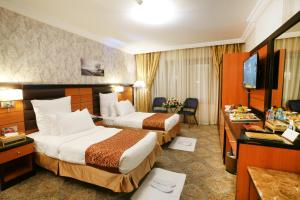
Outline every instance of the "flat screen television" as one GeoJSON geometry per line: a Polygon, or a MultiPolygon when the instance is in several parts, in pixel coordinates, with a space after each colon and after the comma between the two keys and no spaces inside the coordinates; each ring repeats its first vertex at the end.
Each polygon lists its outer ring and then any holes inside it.
{"type": "Polygon", "coordinates": [[[243,85],[244,87],[249,89],[253,89],[257,88],[258,69],[258,55],[257,53],[249,57],[245,62],[244,60],[243,73],[243,85]]]}

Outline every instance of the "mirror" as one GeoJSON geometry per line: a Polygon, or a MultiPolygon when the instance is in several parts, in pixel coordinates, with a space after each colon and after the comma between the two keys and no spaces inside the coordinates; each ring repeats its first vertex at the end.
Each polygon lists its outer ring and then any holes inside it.
{"type": "Polygon", "coordinates": [[[272,106],[287,108],[293,111],[300,111],[300,93],[300,22],[299,22],[275,39],[274,44],[274,69],[273,67],[274,74],[273,78],[272,101],[272,106]]]}

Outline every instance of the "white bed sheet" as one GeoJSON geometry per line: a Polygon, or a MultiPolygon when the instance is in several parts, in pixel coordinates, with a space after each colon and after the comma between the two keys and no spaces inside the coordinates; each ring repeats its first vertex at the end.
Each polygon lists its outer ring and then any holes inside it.
{"type": "MultiPolygon", "coordinates": [[[[34,143],[35,149],[36,152],[43,153],[48,156],[54,158],[59,159],[59,149],[61,145],[72,140],[79,138],[89,133],[92,130],[87,130],[89,131],[80,132],[80,133],[63,136],[54,135],[40,134],[37,132],[30,134],[26,135],[29,137],[33,139],[34,139],[34,143]]],[[[100,126],[96,128],[99,129],[103,128],[100,126]]]]}
{"type": "MultiPolygon", "coordinates": [[[[112,117],[103,117],[103,120],[105,124],[113,126],[129,127],[134,128],[142,128],[143,126],[143,120],[155,114],[155,113],[135,112],[124,116],[112,117]]],[[[170,130],[178,123],[180,118],[178,114],[175,114],[165,120],[165,131],[169,131],[170,130]]]]}
{"type": "MultiPolygon", "coordinates": [[[[98,126],[90,130],[75,134],[70,137],[68,136],[48,136],[40,135],[37,133],[27,135],[35,140],[35,148],[37,152],[45,153],[47,156],[59,159],[68,162],[78,164],[85,164],[85,152],[87,148],[91,145],[104,140],[118,133],[121,129],[110,128],[106,128],[98,126]]],[[[124,174],[128,173],[135,168],[151,153],[155,146],[157,140],[157,136],[155,132],[149,132],[144,138],[123,153],[120,159],[119,171],[124,174]]]]}

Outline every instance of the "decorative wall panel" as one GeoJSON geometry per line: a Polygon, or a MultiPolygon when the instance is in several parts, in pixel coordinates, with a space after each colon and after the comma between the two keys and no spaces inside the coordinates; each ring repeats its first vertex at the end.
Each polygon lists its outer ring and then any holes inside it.
{"type": "Polygon", "coordinates": [[[132,84],[135,80],[135,65],[134,56],[83,37],[54,27],[15,13],[0,7],[0,82],[15,82],[38,83],[49,83],[56,84],[56,83],[81,84],[114,83],[132,84]],[[105,77],[81,76],[81,71],[80,58],[99,60],[105,66],[105,77]]]}

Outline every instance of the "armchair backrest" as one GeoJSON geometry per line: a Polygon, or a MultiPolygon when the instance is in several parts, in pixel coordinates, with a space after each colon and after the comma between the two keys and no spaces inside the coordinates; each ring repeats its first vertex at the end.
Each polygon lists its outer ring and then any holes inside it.
{"type": "Polygon", "coordinates": [[[289,100],[287,103],[288,108],[293,111],[298,112],[300,112],[300,100],[289,100]]]}
{"type": "Polygon", "coordinates": [[[153,99],[152,110],[154,112],[165,112],[168,110],[165,108],[163,108],[163,103],[165,103],[167,101],[165,97],[156,97],[153,99]]]}
{"type": "Polygon", "coordinates": [[[183,110],[188,109],[188,110],[192,110],[194,111],[190,111],[196,113],[198,105],[198,99],[196,98],[187,98],[184,103],[183,108],[183,110]]]}

